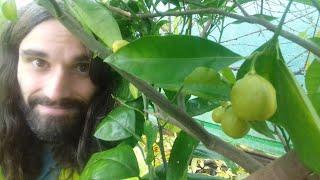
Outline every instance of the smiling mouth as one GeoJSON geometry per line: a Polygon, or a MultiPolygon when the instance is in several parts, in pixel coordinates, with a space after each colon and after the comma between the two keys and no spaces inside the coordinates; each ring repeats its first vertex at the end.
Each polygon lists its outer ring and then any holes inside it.
{"type": "Polygon", "coordinates": [[[43,105],[39,105],[36,107],[40,113],[41,114],[48,114],[56,116],[62,115],[66,115],[68,114],[76,112],[74,108],[58,106],[51,106],[43,105]]]}

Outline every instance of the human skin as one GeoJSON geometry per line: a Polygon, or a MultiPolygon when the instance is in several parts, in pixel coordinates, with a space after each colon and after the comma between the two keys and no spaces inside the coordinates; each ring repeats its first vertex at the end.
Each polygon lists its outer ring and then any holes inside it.
{"type": "MultiPolygon", "coordinates": [[[[47,124],[50,119],[44,117],[76,117],[74,114],[79,112],[75,107],[67,107],[62,105],[64,100],[74,100],[82,102],[89,103],[95,92],[96,88],[90,78],[89,73],[90,61],[88,49],[57,20],[52,19],[43,22],[36,26],[22,41],[19,48],[19,57],[17,71],[17,77],[23,99],[26,104],[30,106],[29,102],[32,97],[39,97],[49,99],[51,104],[36,104],[32,109],[40,115],[39,123],[47,124]]],[[[70,121],[77,121],[75,119],[70,118],[70,121]]],[[[68,123],[75,123],[73,122],[65,122],[68,123]]]]}

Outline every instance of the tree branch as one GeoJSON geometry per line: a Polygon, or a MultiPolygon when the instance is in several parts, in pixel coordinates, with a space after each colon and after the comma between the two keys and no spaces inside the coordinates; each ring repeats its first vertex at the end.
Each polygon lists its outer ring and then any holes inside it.
{"type": "MultiPolygon", "coordinates": [[[[171,12],[162,12],[161,14],[155,13],[151,14],[149,13],[137,14],[135,15],[139,18],[150,18],[168,16],[179,16],[197,14],[217,14],[222,15],[239,20],[250,23],[254,24],[258,24],[265,27],[267,29],[271,31],[276,32],[278,26],[274,25],[271,23],[263,19],[252,16],[242,16],[237,14],[225,12],[226,11],[214,8],[203,8],[201,9],[194,9],[183,11],[175,12],[169,11],[171,12]]],[[[317,56],[320,57],[320,48],[316,45],[299,37],[294,34],[284,30],[281,30],[280,33],[281,36],[301,46],[310,51],[317,56]]],[[[122,11],[121,15],[123,15],[129,18],[132,18],[132,14],[124,13],[122,11]]],[[[119,13],[119,11],[113,11],[113,8],[109,5],[105,6],[110,10],[116,13],[119,13]]]]}
{"type": "Polygon", "coordinates": [[[285,21],[285,18],[290,8],[293,1],[294,0],[289,0],[289,2],[287,6],[286,7],[285,12],[284,12],[282,17],[281,18],[280,22],[274,34],[273,38],[278,38],[278,36],[279,36],[282,29],[282,27],[285,21]]]}
{"type": "Polygon", "coordinates": [[[239,4],[237,0],[233,0],[237,7],[240,9],[244,16],[249,16],[249,15],[241,5],[242,4],[239,4]]]}
{"type": "MultiPolygon", "coordinates": [[[[209,149],[217,152],[235,162],[251,173],[263,167],[263,165],[244,152],[225,142],[219,138],[207,132],[201,125],[196,122],[189,116],[183,111],[169,102],[166,98],[147,83],[128,73],[119,69],[111,64],[108,64],[113,68],[121,75],[128,80],[140,90],[152,101],[156,104],[169,115],[178,121],[179,127],[184,130],[190,133],[190,135],[199,140],[209,149]]],[[[84,31],[77,31],[78,27],[71,26],[70,24],[74,24],[75,19],[74,21],[73,17],[67,16],[62,12],[62,17],[56,17],[62,24],[67,25],[68,29],[84,42],[87,47],[92,50],[100,50],[106,48],[100,43],[100,47],[92,46],[97,44],[95,40],[91,39],[84,31]]],[[[47,9],[55,16],[54,10],[49,3],[55,0],[38,0],[38,2],[46,2],[39,4],[44,6],[47,9]]],[[[99,53],[101,58],[107,58],[106,53],[99,53]]]]}

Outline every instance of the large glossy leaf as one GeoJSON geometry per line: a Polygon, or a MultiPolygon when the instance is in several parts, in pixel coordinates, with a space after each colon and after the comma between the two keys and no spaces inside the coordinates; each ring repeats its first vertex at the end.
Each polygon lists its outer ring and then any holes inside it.
{"type": "Polygon", "coordinates": [[[320,112],[320,64],[319,60],[314,60],[310,66],[309,67],[306,73],[305,82],[308,93],[308,95],[318,113],[319,116],[320,112]]]}
{"type": "Polygon", "coordinates": [[[81,21],[81,22],[91,29],[91,31],[99,37],[105,44],[111,48],[114,41],[122,39],[121,33],[117,23],[115,19],[113,17],[109,10],[95,0],[74,0],[73,3],[73,9],[81,19],[78,20],[81,21]]]}
{"type": "Polygon", "coordinates": [[[135,114],[134,110],[124,106],[120,106],[111,111],[102,121],[98,126],[94,135],[96,138],[101,139],[107,141],[115,141],[127,138],[133,135],[134,135],[135,129],[135,114]]]}
{"type": "Polygon", "coordinates": [[[145,37],[132,42],[118,51],[114,54],[105,59],[105,62],[112,64],[118,68],[135,75],[140,78],[161,87],[176,88],[180,88],[186,77],[192,73],[197,67],[205,67],[213,69],[214,71],[218,71],[228,66],[238,60],[242,58],[237,54],[218,44],[198,37],[186,36],[166,36],[162,37],[156,36],[151,37],[145,37]]]}
{"type": "Polygon", "coordinates": [[[293,142],[294,147],[298,154],[300,158],[304,163],[308,167],[315,172],[320,173],[320,156],[317,155],[320,154],[320,145],[319,141],[320,137],[320,119],[317,113],[309,99],[303,91],[299,84],[297,82],[294,76],[283,62],[279,60],[278,64],[279,76],[283,78],[280,78],[276,82],[276,87],[279,92],[278,99],[279,97],[279,118],[283,121],[284,125],[290,136],[293,142]]]}
{"type": "Polygon", "coordinates": [[[192,153],[197,146],[199,142],[187,134],[185,132],[181,131],[176,139],[172,148],[172,149],[169,161],[167,174],[166,178],[167,180],[178,179],[186,179],[187,172],[188,168],[188,164],[191,158],[192,153]]]}
{"type": "MultiPolygon", "coordinates": [[[[278,106],[277,111],[273,119],[277,119],[274,122],[285,127],[293,143],[294,148],[302,162],[310,169],[318,173],[320,172],[320,155],[320,145],[319,141],[320,137],[320,119],[310,100],[299,84],[297,82],[294,76],[285,64],[278,46],[278,42],[270,41],[258,49],[263,53],[258,57],[255,68],[258,73],[271,81],[276,90],[277,96],[277,104],[278,106]]],[[[240,73],[239,78],[241,78],[249,68],[251,58],[244,63],[239,72],[240,73]]]]}
{"type": "Polygon", "coordinates": [[[86,166],[81,174],[81,180],[96,179],[104,180],[107,179],[123,179],[131,177],[139,176],[139,169],[136,157],[131,147],[130,146],[121,144],[115,148],[102,152],[96,153],[91,157],[86,166]]]}

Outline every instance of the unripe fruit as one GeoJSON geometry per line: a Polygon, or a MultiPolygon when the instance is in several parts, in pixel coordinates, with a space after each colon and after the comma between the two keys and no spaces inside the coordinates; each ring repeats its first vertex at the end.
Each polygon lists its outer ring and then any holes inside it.
{"type": "Polygon", "coordinates": [[[238,118],[248,121],[265,120],[271,117],[275,112],[277,108],[276,93],[274,88],[271,83],[262,77],[257,74],[253,73],[248,73],[241,79],[236,82],[233,87],[231,91],[231,101],[233,109],[238,118]]]}
{"type": "Polygon", "coordinates": [[[212,113],[212,117],[211,115],[213,121],[217,123],[220,123],[222,119],[223,115],[225,112],[225,108],[222,106],[220,106],[218,107],[214,109],[213,109],[212,113]]]}
{"type": "Polygon", "coordinates": [[[2,12],[5,17],[9,20],[14,21],[17,19],[17,10],[15,0],[9,0],[5,1],[2,5],[2,12]]]}
{"type": "Polygon", "coordinates": [[[119,49],[128,44],[129,44],[129,42],[125,40],[117,40],[113,42],[112,46],[112,50],[114,53],[118,51],[119,49]]]}
{"type": "Polygon", "coordinates": [[[226,111],[223,115],[221,123],[222,131],[223,129],[224,133],[233,138],[240,138],[247,134],[250,129],[250,126],[248,122],[240,119],[234,113],[232,108],[230,108],[226,110],[226,111]]]}

